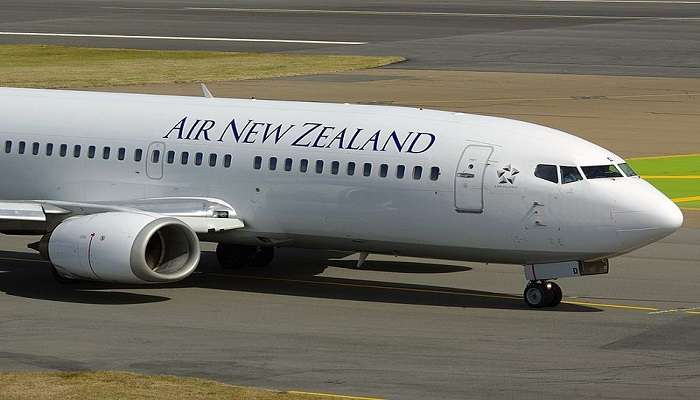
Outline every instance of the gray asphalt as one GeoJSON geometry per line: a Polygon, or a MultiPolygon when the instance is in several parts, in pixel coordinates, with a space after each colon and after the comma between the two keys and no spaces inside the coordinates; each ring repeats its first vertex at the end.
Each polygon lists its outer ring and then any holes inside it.
{"type": "Polygon", "coordinates": [[[28,238],[2,237],[0,257],[0,370],[62,370],[105,369],[204,377],[244,385],[399,399],[661,399],[697,398],[700,388],[700,315],[686,312],[695,309],[699,314],[698,279],[700,230],[684,229],[670,238],[613,261],[611,275],[560,281],[570,303],[551,310],[529,310],[518,297],[525,282],[519,267],[372,256],[362,271],[353,268],[356,257],[338,253],[284,249],[268,270],[220,271],[211,252],[205,252],[199,272],[179,285],[147,288],[88,283],[63,287],[52,280],[47,265],[21,250],[28,238]]]}
{"type": "Polygon", "coordinates": [[[700,5],[687,2],[491,1],[445,1],[435,2],[388,0],[376,2],[335,0],[321,2],[300,0],[234,1],[201,0],[197,1],[161,0],[4,0],[0,6],[0,31],[128,35],[347,41],[368,42],[363,45],[343,45],[243,42],[186,41],[138,39],[21,37],[0,35],[0,43],[57,43],[95,46],[173,49],[199,49],[253,51],[313,52],[405,56],[409,61],[394,68],[476,70],[696,77],[700,76],[700,5]]]}
{"type": "MultiPolygon", "coordinates": [[[[45,263],[24,248],[31,238],[0,236],[0,371],[107,369],[206,377],[236,384],[396,399],[602,399],[696,399],[700,390],[700,295],[700,230],[686,228],[668,239],[613,261],[611,275],[561,281],[568,303],[551,310],[529,310],[519,297],[525,282],[519,267],[372,256],[363,270],[352,269],[356,255],[283,249],[269,269],[222,272],[208,250],[197,273],[179,285],[144,288],[85,283],[66,287],[53,282],[45,263]]],[[[289,51],[402,55],[410,60],[390,68],[548,72],[699,77],[700,67],[700,19],[699,4],[502,1],[400,1],[360,2],[338,1],[240,1],[112,0],[70,1],[4,0],[0,6],[0,31],[350,41],[365,41],[369,44],[336,46],[310,44],[0,36],[0,43],[56,43],[94,46],[252,51],[289,51]],[[267,11],[185,9],[186,7],[263,8],[267,11]],[[365,13],[269,11],[273,9],[321,9],[365,13]]]]}

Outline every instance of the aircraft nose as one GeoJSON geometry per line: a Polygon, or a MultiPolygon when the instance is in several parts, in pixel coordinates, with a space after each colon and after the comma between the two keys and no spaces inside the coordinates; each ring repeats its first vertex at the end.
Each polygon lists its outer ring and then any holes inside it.
{"type": "Polygon", "coordinates": [[[649,184],[643,181],[635,190],[630,190],[625,196],[627,200],[622,202],[612,210],[613,218],[617,227],[617,231],[623,250],[627,251],[644,246],[659,240],[677,231],[683,225],[683,215],[680,209],[669,199],[649,184]]]}

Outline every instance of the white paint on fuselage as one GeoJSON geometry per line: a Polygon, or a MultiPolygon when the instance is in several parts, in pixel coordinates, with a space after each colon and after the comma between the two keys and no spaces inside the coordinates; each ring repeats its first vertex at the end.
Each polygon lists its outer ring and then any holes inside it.
{"type": "Polygon", "coordinates": [[[265,237],[287,245],[494,262],[525,263],[591,259],[617,254],[648,244],[674,231],[683,219],[677,207],[655,189],[638,178],[584,180],[562,186],[533,176],[536,164],[577,166],[623,163],[620,157],[587,141],[553,129],[507,119],[401,107],[315,103],[15,89],[0,89],[0,171],[0,192],[3,199],[46,199],[90,202],[173,196],[203,196],[222,199],[233,205],[247,228],[208,239],[247,243],[265,237]],[[435,134],[435,142],[426,152],[408,153],[389,146],[387,151],[355,150],[290,146],[290,137],[261,143],[261,135],[251,135],[249,143],[236,142],[230,133],[219,141],[223,128],[235,117],[239,129],[249,120],[295,126],[296,139],[304,123],[313,122],[335,127],[363,128],[363,143],[374,131],[435,134]],[[457,212],[455,205],[455,172],[464,149],[471,144],[494,148],[484,175],[483,196],[484,208],[482,213],[457,212]],[[165,152],[176,151],[175,164],[163,163],[161,179],[148,178],[145,166],[148,154],[139,163],[132,160],[135,147],[145,150],[154,142],[164,142],[165,152]],[[187,130],[196,119],[216,121],[209,135],[210,140],[178,140],[174,126],[185,117],[187,130]],[[513,184],[499,184],[498,170],[508,165],[520,171],[513,184]],[[413,166],[423,166],[422,180],[411,178],[413,166]],[[27,142],[26,154],[18,156],[16,147],[19,140],[27,142]],[[441,168],[438,181],[429,180],[431,166],[441,168]],[[406,165],[406,177],[395,178],[396,165],[406,165]],[[127,147],[126,161],[116,160],[118,147],[127,147]],[[382,162],[390,166],[387,178],[377,175],[382,162]],[[202,166],[192,165],[195,152],[204,153],[202,166]],[[60,157],[57,152],[62,143],[69,145],[68,157],[60,157]],[[208,166],[208,154],[218,153],[217,167],[208,166]],[[363,177],[362,170],[365,162],[373,164],[371,176],[363,177]],[[231,168],[221,166],[225,153],[233,155],[231,168]],[[354,176],[345,174],[347,162],[357,163],[354,176]],[[269,157],[278,157],[277,171],[268,170],[269,157]],[[309,159],[308,173],[299,172],[300,159],[309,159]],[[324,160],[324,174],[315,173],[315,160],[324,160]],[[82,145],[81,158],[72,157],[72,145],[82,145]],[[95,159],[85,157],[89,145],[97,146],[95,159]],[[182,151],[191,153],[188,165],[179,164],[182,151]],[[293,171],[284,171],[284,158],[293,158],[293,171]],[[329,173],[332,161],[341,163],[338,175],[329,173]],[[45,156],[45,143],[54,143],[53,156],[45,156]],[[102,147],[111,147],[110,160],[102,160],[102,147]],[[261,170],[252,168],[255,156],[263,157],[261,170]],[[10,155],[3,152],[6,139],[14,142],[10,155]],[[39,155],[32,155],[32,142],[41,143],[39,155]]]}

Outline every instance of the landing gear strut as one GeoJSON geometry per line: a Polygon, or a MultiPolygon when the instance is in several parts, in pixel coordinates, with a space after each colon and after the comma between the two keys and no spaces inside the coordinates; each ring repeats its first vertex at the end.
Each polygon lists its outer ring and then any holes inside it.
{"type": "Polygon", "coordinates": [[[556,283],[549,281],[544,280],[540,281],[531,281],[527,286],[524,291],[523,297],[527,305],[534,308],[553,307],[557,305],[561,302],[563,294],[561,288],[556,283]]]}
{"type": "Polygon", "coordinates": [[[274,247],[250,246],[245,246],[232,244],[218,243],[216,250],[217,258],[222,268],[227,269],[235,269],[249,267],[265,267],[273,260],[274,254],[274,247]]]}

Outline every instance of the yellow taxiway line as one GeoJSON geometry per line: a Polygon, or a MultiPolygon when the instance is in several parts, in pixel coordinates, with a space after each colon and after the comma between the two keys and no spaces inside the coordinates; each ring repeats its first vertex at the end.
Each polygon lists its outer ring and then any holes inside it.
{"type": "MultiPolygon", "coordinates": [[[[335,282],[327,282],[287,278],[247,275],[241,275],[221,273],[207,273],[205,275],[228,278],[238,278],[256,280],[262,280],[293,283],[299,283],[332,286],[362,288],[386,290],[386,289],[406,292],[455,295],[462,296],[486,298],[496,298],[512,300],[517,300],[521,299],[519,296],[490,294],[466,293],[450,290],[423,289],[365,284],[358,284],[335,282]]],[[[574,300],[563,300],[562,303],[565,304],[633,311],[641,311],[649,313],[655,313],[661,311],[659,308],[640,306],[589,302],[574,300]]],[[[46,263],[44,260],[4,257],[0,257],[0,260],[17,261],[24,261],[46,263]]],[[[687,310],[677,309],[676,311],[681,311],[687,314],[696,315],[700,315],[700,310],[694,309],[687,310]]],[[[362,399],[377,400],[372,398],[354,397],[344,397],[350,399],[362,399]]],[[[317,394],[319,395],[334,396],[344,398],[341,396],[326,394],[317,394]]]]}
{"type": "Polygon", "coordinates": [[[700,201],[700,196],[691,196],[689,197],[675,198],[671,200],[675,203],[679,203],[696,201],[700,201]]]}
{"type": "Polygon", "coordinates": [[[667,155],[657,156],[649,156],[639,157],[627,158],[627,160],[644,160],[655,159],[672,158],[691,157],[696,156],[700,156],[700,153],[692,153],[688,154],[667,155]]]}

